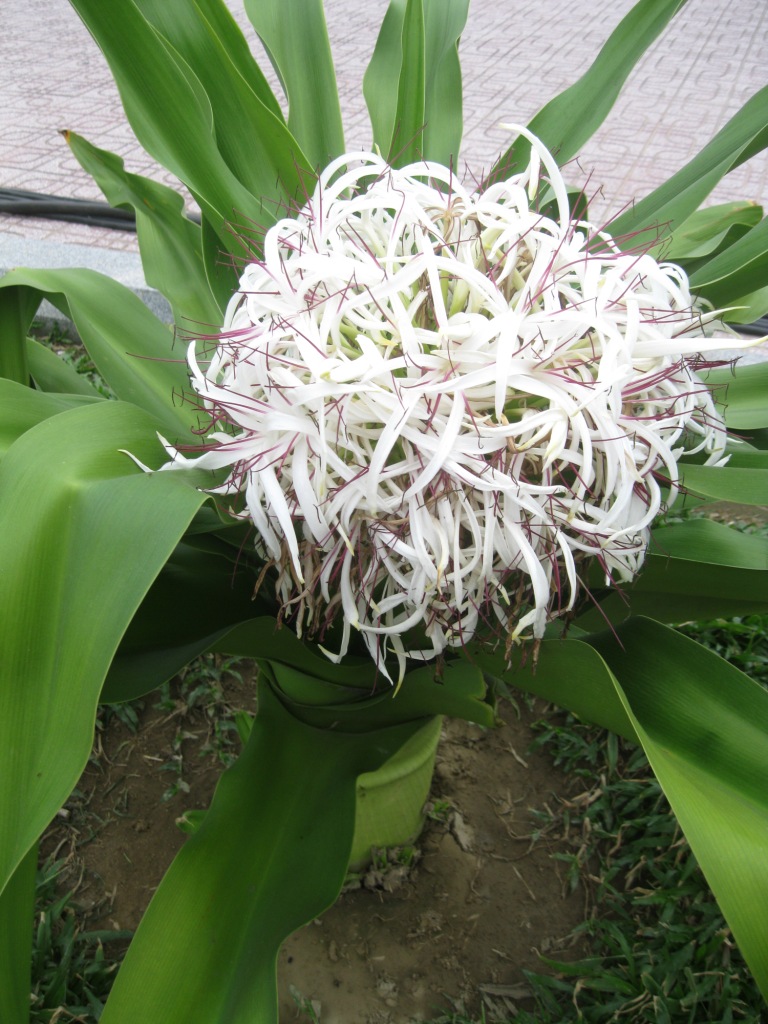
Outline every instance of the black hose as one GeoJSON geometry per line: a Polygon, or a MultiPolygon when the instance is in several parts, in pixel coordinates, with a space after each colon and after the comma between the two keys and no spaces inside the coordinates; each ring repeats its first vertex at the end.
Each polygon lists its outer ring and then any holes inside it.
{"type": "MultiPolygon", "coordinates": [[[[69,198],[13,189],[0,188],[0,212],[14,215],[38,217],[126,231],[136,231],[136,218],[132,210],[113,207],[103,202],[69,198]]],[[[199,223],[199,216],[189,215],[192,220],[199,223]]]]}
{"type": "Polygon", "coordinates": [[[768,316],[764,316],[749,324],[744,324],[734,325],[734,327],[740,334],[744,334],[752,336],[768,336],[768,316]]]}

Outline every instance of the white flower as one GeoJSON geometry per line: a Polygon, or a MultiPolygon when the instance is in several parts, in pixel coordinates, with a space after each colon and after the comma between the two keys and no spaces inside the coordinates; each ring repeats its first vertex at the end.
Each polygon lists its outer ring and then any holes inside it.
{"type": "Polygon", "coordinates": [[[445,167],[422,163],[396,171],[370,152],[345,155],[327,167],[306,207],[275,225],[266,236],[263,260],[247,265],[208,366],[189,348],[193,386],[220,424],[197,465],[231,470],[219,493],[242,494],[241,512],[256,526],[259,550],[274,567],[278,597],[297,630],[321,641],[333,620],[343,618],[342,657],[356,628],[386,674],[385,656],[395,654],[402,672],[406,657],[429,659],[485,630],[511,638],[541,637],[547,621],[573,608],[583,561],[596,558],[611,581],[629,581],[643,562],[651,523],[662,507],[662,486],[676,487],[680,455],[703,450],[709,463],[722,458],[724,426],[688,357],[723,342],[705,338],[682,271],[643,254],[623,254],[607,234],[570,218],[565,186],[554,159],[531,135],[534,158],[527,172],[472,194],[445,167]],[[544,196],[545,214],[534,206],[544,196]]]}

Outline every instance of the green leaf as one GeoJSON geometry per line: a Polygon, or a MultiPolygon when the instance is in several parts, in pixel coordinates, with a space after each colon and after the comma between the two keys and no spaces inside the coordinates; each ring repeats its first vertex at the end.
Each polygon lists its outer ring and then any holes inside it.
{"type": "Polygon", "coordinates": [[[620,686],[620,695],[650,761],[763,995],[768,997],[768,916],[759,910],[768,904],[768,789],[765,782],[768,771],[768,691],[700,645],[649,619],[636,619],[619,628],[617,638],[608,633],[589,640],[613,670],[620,686]]]}
{"type": "Polygon", "coordinates": [[[287,627],[278,628],[275,617],[260,617],[239,625],[213,642],[209,650],[234,656],[254,658],[262,663],[268,660],[274,684],[304,721],[315,726],[360,731],[380,725],[397,724],[435,715],[452,715],[490,727],[496,722],[493,699],[478,667],[466,662],[450,661],[439,671],[432,664],[408,672],[400,687],[394,687],[382,675],[369,657],[357,658],[347,656],[342,664],[334,664],[316,646],[302,641],[287,627]]]}
{"type": "Polygon", "coordinates": [[[13,381],[0,378],[0,455],[4,454],[21,435],[42,421],[74,407],[99,401],[85,396],[73,395],[48,394],[24,386],[13,381]]]}
{"type": "Polygon", "coordinates": [[[70,147],[82,167],[93,177],[112,206],[135,210],[137,231],[144,273],[147,283],[166,297],[171,305],[175,322],[182,329],[219,327],[223,311],[212,294],[206,276],[202,253],[201,227],[185,216],[183,197],[173,190],[150,179],[126,172],[123,160],[110,152],[97,148],[75,133],[67,132],[65,136],[70,147]]]}
{"type": "Polygon", "coordinates": [[[402,63],[399,78],[394,128],[388,158],[393,166],[403,166],[423,158],[423,132],[426,120],[425,97],[426,62],[425,47],[425,25],[423,0],[407,0],[404,16],[402,38],[402,63]]]}
{"type": "Polygon", "coordinates": [[[334,158],[345,152],[341,114],[335,73],[328,36],[322,0],[245,0],[245,9],[278,74],[288,100],[288,127],[313,168],[323,168],[334,158]]]}
{"type": "Polygon", "coordinates": [[[599,607],[590,609],[574,620],[581,629],[602,630],[607,622],[618,623],[631,614],[649,615],[667,623],[768,612],[768,539],[743,533],[707,519],[695,519],[683,523],[654,530],[645,563],[636,581],[617,592],[615,588],[601,591],[602,579],[590,584],[592,596],[599,602],[599,607]]]}
{"type": "Polygon", "coordinates": [[[182,69],[199,82],[208,98],[218,149],[236,176],[254,196],[278,197],[280,184],[287,187],[292,197],[300,185],[298,167],[310,167],[296,140],[287,129],[279,106],[256,62],[251,58],[248,78],[240,72],[249,48],[223,0],[133,0],[141,13],[162,38],[170,53],[183,61],[182,69]],[[256,92],[249,83],[255,76],[259,79],[256,92]],[[230,47],[237,55],[237,66],[230,56],[230,47]]]}
{"type": "MultiPolygon", "coordinates": [[[[214,537],[208,548],[200,548],[191,536],[175,549],[139,607],[121,643],[104,685],[101,701],[112,702],[135,699],[152,690],[171,677],[235,626],[252,618],[255,614],[276,615],[277,611],[262,594],[254,598],[254,588],[260,569],[244,552],[234,551],[214,537]]],[[[259,656],[265,655],[274,645],[275,617],[265,631],[270,634],[259,651],[259,656]]]]}
{"type": "Polygon", "coordinates": [[[275,221],[275,206],[270,204],[296,195],[300,187],[299,167],[309,170],[307,161],[280,118],[259,100],[228,59],[225,47],[199,9],[179,0],[128,0],[113,7],[96,0],[71,0],[109,62],[129,121],[139,141],[152,156],[179,177],[193,193],[227,249],[232,240],[225,226],[242,217],[266,227],[275,221]]]}
{"type": "Polygon", "coordinates": [[[205,496],[195,489],[201,474],[140,472],[120,449],[124,448],[149,461],[157,457],[153,421],[144,413],[128,404],[104,401],[60,413],[31,428],[13,444],[0,464],[0,629],[0,685],[3,713],[0,717],[0,778],[14,782],[0,787],[0,888],[4,885],[71,790],[86,763],[91,747],[96,705],[106,672],[118,643],[141,600],[205,496]]]}
{"type": "MultiPolygon", "coordinates": [[[[23,385],[28,385],[30,373],[27,358],[27,332],[39,305],[39,299],[28,289],[18,289],[9,293],[6,299],[0,301],[0,377],[12,380],[23,385]]],[[[1,277],[0,288],[2,288],[6,277],[1,277]]]]}
{"type": "MultiPolygon", "coordinates": [[[[18,302],[18,290],[34,289],[35,303],[28,302],[28,309],[34,311],[44,297],[69,314],[99,373],[119,398],[143,408],[154,416],[171,441],[192,438],[194,412],[182,405],[181,394],[189,388],[183,350],[174,345],[173,333],[155,317],[130,289],[92,270],[38,270],[19,269],[10,272],[0,282],[0,308],[18,302]]],[[[19,324],[25,334],[28,325],[19,324]]]]}
{"type": "Polygon", "coordinates": [[[457,167],[462,133],[462,85],[457,43],[465,26],[469,5],[468,0],[425,0],[421,3],[391,0],[381,27],[373,55],[364,77],[364,92],[373,130],[374,145],[395,160],[397,166],[422,158],[457,167]]]}
{"type": "Polygon", "coordinates": [[[723,176],[756,152],[768,145],[768,86],[754,95],[694,158],[666,182],[613,221],[611,225],[611,232],[615,238],[628,237],[633,248],[654,247],[665,242],[671,232],[695,212],[723,176]]]}
{"type": "Polygon", "coordinates": [[[103,398],[84,374],[78,372],[66,360],[62,358],[47,345],[28,337],[27,342],[27,356],[30,375],[36,386],[41,391],[90,397],[94,399],[103,398]]]}
{"type": "Polygon", "coordinates": [[[390,0],[386,13],[382,22],[373,54],[365,73],[363,81],[363,90],[373,131],[373,146],[378,149],[386,156],[390,154],[397,121],[398,97],[400,75],[403,64],[403,30],[407,0],[390,0]]]}
{"type": "Polygon", "coordinates": [[[463,124],[462,107],[462,77],[458,51],[459,40],[465,27],[469,8],[469,0],[424,0],[425,38],[425,125],[421,146],[425,159],[458,169],[463,124]]]}
{"type": "Polygon", "coordinates": [[[726,467],[719,467],[681,464],[683,486],[694,495],[746,505],[768,506],[768,471],[764,468],[756,468],[740,466],[732,460],[726,467]]]}
{"type": "Polygon", "coordinates": [[[729,311],[724,315],[723,319],[732,324],[751,324],[768,314],[768,285],[747,294],[734,297],[729,300],[729,311]]]}
{"type": "Polygon", "coordinates": [[[667,258],[676,262],[708,256],[725,248],[738,237],[752,227],[759,223],[763,215],[762,207],[751,201],[735,201],[704,208],[696,211],[674,230],[668,239],[665,251],[667,258]]]}
{"type": "Polygon", "coordinates": [[[690,276],[690,285],[693,292],[705,298],[718,308],[726,307],[741,295],[747,294],[762,288],[768,278],[768,218],[765,218],[725,250],[709,259],[690,276]]]}
{"type": "Polygon", "coordinates": [[[633,726],[617,694],[612,673],[598,653],[583,640],[569,639],[542,640],[537,655],[531,649],[513,650],[508,658],[502,649],[491,650],[485,645],[476,642],[469,645],[466,654],[472,664],[510,685],[542,697],[572,711],[587,721],[593,722],[631,739],[636,739],[633,726]]]}
{"type": "MultiPolygon", "coordinates": [[[[545,105],[528,124],[529,130],[540,139],[553,154],[561,166],[573,158],[604,121],[614,104],[628,76],[641,57],[684,5],[687,0],[640,0],[619,23],[586,73],[573,84],[545,105]]],[[[498,160],[488,175],[487,183],[523,170],[527,165],[530,153],[530,143],[522,137],[516,140],[498,160]]]]}
{"type": "MultiPolygon", "coordinates": [[[[259,99],[280,121],[285,122],[279,103],[254,57],[248,43],[226,3],[216,0],[193,0],[195,7],[211,32],[221,41],[228,63],[223,73],[221,67],[215,65],[202,72],[218,79],[224,74],[231,77],[239,75],[259,99]]],[[[175,14],[173,3],[154,4],[150,7],[142,2],[142,11],[151,22],[156,17],[164,19],[156,24],[176,48],[184,52],[183,35],[189,30],[185,23],[185,8],[176,1],[175,14]]],[[[194,56],[194,47],[189,56],[194,56]]]]}
{"type": "Polygon", "coordinates": [[[725,404],[725,420],[729,430],[738,431],[768,427],[768,363],[762,362],[753,364],[737,364],[733,367],[710,370],[700,375],[712,390],[717,401],[725,404]]]}
{"type": "Polygon", "coordinates": [[[5,1024],[28,1024],[31,986],[31,928],[34,916],[38,848],[36,842],[21,861],[0,896],[0,1019],[5,1024]]]}
{"type": "Polygon", "coordinates": [[[209,810],[197,831],[189,838],[163,880],[138,929],[101,1018],[102,1024],[187,1024],[195,1019],[210,1024],[267,1024],[276,1020],[276,958],[280,945],[291,932],[318,915],[335,900],[344,879],[352,843],[357,775],[379,768],[423,722],[358,735],[311,728],[291,715],[264,684],[260,685],[259,709],[246,747],[239,761],[222,776],[209,810]]]}

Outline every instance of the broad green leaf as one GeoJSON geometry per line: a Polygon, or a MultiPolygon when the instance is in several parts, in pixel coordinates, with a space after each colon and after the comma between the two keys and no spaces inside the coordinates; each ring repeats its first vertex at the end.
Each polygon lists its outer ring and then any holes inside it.
{"type": "Polygon", "coordinates": [[[740,466],[732,459],[730,463],[724,467],[689,465],[682,466],[682,485],[694,495],[746,505],[768,506],[768,469],[748,466],[740,466]]]}
{"type": "MultiPolygon", "coordinates": [[[[288,128],[301,147],[312,167],[320,169],[345,151],[341,114],[335,73],[328,36],[322,0],[245,0],[245,9],[275,68],[288,99],[288,128]]],[[[311,183],[307,182],[306,187],[311,190],[311,183]]]]}
{"type": "Polygon", "coordinates": [[[732,303],[735,298],[763,288],[768,277],[768,218],[765,218],[725,250],[709,259],[690,276],[690,284],[692,291],[705,298],[718,308],[723,308],[732,303]]]}
{"type": "Polygon", "coordinates": [[[678,262],[708,256],[729,244],[746,231],[760,222],[763,215],[762,207],[752,201],[736,201],[699,209],[676,228],[668,238],[665,250],[666,258],[678,262]]]}
{"type": "Polygon", "coordinates": [[[609,664],[620,686],[619,693],[656,774],[762,992],[768,998],[768,916],[761,911],[768,901],[768,691],[697,643],[649,619],[636,619],[619,628],[617,637],[607,633],[589,641],[609,664]]]}
{"type": "Polygon", "coordinates": [[[96,399],[102,397],[85,375],[77,372],[74,368],[47,345],[27,337],[27,356],[30,375],[36,387],[45,392],[79,395],[96,399]]]}
{"type": "MultiPolygon", "coordinates": [[[[34,289],[38,306],[44,297],[71,315],[77,330],[99,373],[119,398],[143,408],[157,418],[159,428],[167,432],[169,440],[188,439],[195,424],[195,412],[182,404],[182,393],[189,388],[183,346],[174,343],[173,333],[154,316],[131,290],[92,270],[38,270],[19,269],[10,272],[0,282],[0,307],[18,302],[18,289],[34,289]]],[[[25,332],[28,325],[18,324],[25,332]]],[[[28,308],[34,310],[36,306],[29,303],[28,308]]]]}
{"type": "Polygon", "coordinates": [[[112,206],[134,209],[136,216],[136,224],[144,275],[148,284],[158,290],[170,302],[177,327],[183,330],[220,327],[223,312],[209,288],[202,256],[201,227],[185,216],[183,197],[174,190],[142,176],[127,172],[120,157],[92,145],[75,133],[67,132],[64,137],[81,165],[94,179],[112,206]]]}
{"type": "Polygon", "coordinates": [[[421,148],[426,159],[457,168],[463,129],[463,114],[462,77],[458,51],[459,40],[466,24],[470,0],[425,0],[424,7],[425,29],[425,126],[421,148]]]}
{"type": "Polygon", "coordinates": [[[255,61],[251,58],[249,78],[255,75],[260,79],[256,93],[241,72],[247,46],[237,25],[222,0],[134,0],[142,15],[159,34],[171,53],[183,62],[182,68],[200,83],[210,103],[217,146],[232,171],[254,196],[278,196],[281,183],[289,189],[288,196],[293,196],[300,185],[299,168],[309,169],[309,165],[296,140],[287,129],[279,106],[255,61]],[[230,55],[230,47],[234,47],[239,67],[235,65],[230,55]],[[260,97],[266,93],[271,94],[267,104],[260,97]]]}
{"type": "Polygon", "coordinates": [[[407,0],[390,0],[389,4],[380,28],[373,54],[365,73],[363,81],[363,90],[373,131],[373,146],[379,149],[385,157],[390,153],[396,128],[400,74],[403,63],[403,29],[407,0]]]}
{"type": "Polygon", "coordinates": [[[233,551],[215,538],[207,549],[195,544],[195,538],[189,538],[174,550],[142,602],[121,642],[102,691],[101,701],[112,702],[135,699],[152,690],[171,677],[235,626],[260,614],[264,616],[273,613],[265,629],[266,637],[257,655],[264,656],[274,647],[276,605],[272,607],[262,592],[254,599],[254,588],[260,569],[244,552],[233,551]]]}
{"type": "MultiPolygon", "coordinates": [[[[239,275],[236,268],[244,261],[244,253],[246,262],[253,258],[253,253],[259,251],[263,236],[261,229],[257,232],[258,242],[254,243],[239,241],[231,259],[227,260],[222,257],[222,247],[214,225],[203,213],[201,225],[202,253],[206,277],[210,290],[218,302],[220,308],[225,309],[232,296],[238,287],[239,275]]],[[[241,238],[246,237],[250,238],[250,234],[238,225],[237,232],[241,238]]]]}
{"type": "Polygon", "coordinates": [[[466,23],[469,0],[423,0],[421,19],[417,3],[408,10],[406,0],[392,0],[385,15],[373,55],[364,78],[364,92],[372,124],[374,144],[385,154],[392,154],[400,165],[419,157],[457,167],[462,133],[462,83],[457,44],[466,23]],[[415,33],[406,26],[406,14],[414,21],[415,33]],[[405,153],[398,152],[412,140],[414,144],[405,153]]]}
{"type": "MultiPolygon", "coordinates": [[[[298,168],[308,164],[282,121],[257,98],[239,75],[234,76],[249,93],[249,102],[240,109],[243,90],[227,91],[232,82],[197,65],[211,91],[210,96],[188,60],[144,15],[135,0],[107,6],[99,0],[70,0],[109,61],[129,121],[139,141],[152,156],[179,177],[195,196],[226,248],[232,243],[225,226],[238,218],[246,217],[266,227],[275,221],[275,202],[294,195],[299,187],[298,168]]],[[[190,59],[212,62],[212,71],[228,60],[223,44],[202,16],[190,17],[189,5],[169,0],[167,4],[146,3],[153,16],[173,18],[190,59]]]]}
{"type": "Polygon", "coordinates": [[[34,914],[38,848],[34,843],[13,874],[5,888],[0,894],[0,1019],[5,1024],[28,1024],[29,1018],[31,979],[31,930],[34,914]]]}
{"type": "Polygon", "coordinates": [[[346,657],[343,664],[335,664],[321,653],[316,646],[303,643],[288,626],[279,626],[274,616],[258,616],[237,626],[210,646],[210,650],[235,656],[262,659],[268,655],[271,662],[296,668],[311,678],[354,688],[365,688],[369,694],[376,683],[377,672],[371,658],[346,657]]]}
{"type": "Polygon", "coordinates": [[[509,685],[537,695],[575,713],[587,721],[595,723],[631,739],[636,738],[633,726],[617,694],[612,673],[598,653],[589,645],[578,639],[562,639],[543,640],[537,653],[530,648],[512,651],[509,659],[501,648],[494,651],[479,643],[469,644],[466,654],[471,663],[509,685]]]}
{"type": "Polygon", "coordinates": [[[452,715],[490,727],[495,721],[493,698],[477,666],[463,662],[448,662],[439,674],[433,664],[408,672],[399,688],[394,687],[378,672],[370,657],[356,658],[346,657],[343,664],[334,664],[314,645],[302,642],[286,627],[278,629],[274,617],[262,617],[241,624],[211,644],[212,651],[269,662],[273,680],[295,711],[308,724],[360,731],[384,724],[396,724],[434,715],[452,715]]]}
{"type": "Polygon", "coordinates": [[[661,186],[611,222],[611,232],[615,238],[627,237],[633,247],[656,246],[665,243],[670,233],[696,211],[722,177],[756,152],[768,145],[768,86],[755,94],[693,159],[661,186]]]}
{"type": "MultiPolygon", "coordinates": [[[[232,76],[235,71],[243,78],[253,92],[261,101],[280,121],[284,121],[280,105],[250,49],[249,45],[226,3],[216,0],[193,0],[195,7],[215,35],[222,43],[228,60],[234,67],[234,71],[227,66],[225,74],[232,76]]],[[[167,0],[162,6],[155,4],[151,9],[145,3],[142,7],[143,13],[152,21],[152,12],[163,19],[161,31],[166,32],[171,43],[183,52],[182,42],[179,33],[187,30],[183,23],[185,8],[176,0],[176,14],[167,0]]],[[[221,67],[212,67],[205,72],[218,76],[222,73],[221,67]]]]}
{"type": "MultiPolygon", "coordinates": [[[[587,72],[573,84],[543,107],[528,124],[529,130],[540,139],[562,165],[573,158],[604,121],[614,104],[628,76],[641,57],[684,5],[687,0],[639,0],[613,31],[587,72]]],[[[531,144],[522,137],[516,140],[499,159],[486,179],[491,182],[522,170],[527,166],[531,144]]]]}
{"type": "Polygon", "coordinates": [[[26,387],[11,380],[0,378],[0,455],[4,454],[21,435],[44,420],[75,407],[96,402],[99,398],[68,394],[50,394],[26,387]]]}
{"type": "Polygon", "coordinates": [[[297,715],[310,725],[356,732],[387,725],[395,725],[423,718],[448,715],[477,723],[489,728],[497,724],[494,695],[479,667],[466,661],[452,661],[443,666],[439,672],[433,664],[406,674],[400,686],[396,687],[379,678],[375,690],[359,686],[355,689],[323,681],[321,688],[313,678],[308,684],[293,667],[270,662],[271,671],[280,693],[285,695],[297,715]]]}
{"type": "Polygon", "coordinates": [[[762,362],[748,365],[742,364],[731,367],[707,371],[701,375],[706,384],[711,388],[717,401],[725,404],[725,421],[730,430],[739,432],[750,429],[768,427],[768,363],[762,362]]]}
{"type": "Polygon", "coordinates": [[[127,449],[148,462],[158,458],[153,421],[143,411],[124,403],[104,401],[60,413],[31,428],[11,446],[0,464],[0,627],[0,685],[3,713],[0,717],[0,789],[0,885],[1,889],[71,790],[89,757],[97,699],[113,654],[138,605],[205,496],[194,488],[201,483],[200,473],[142,473],[120,449],[127,449]]]}
{"type": "Polygon", "coordinates": [[[425,85],[426,79],[425,24],[423,0],[407,0],[404,15],[402,39],[402,62],[399,79],[394,128],[388,158],[394,166],[403,166],[423,158],[423,132],[426,121],[425,85]]]}
{"type": "Polygon", "coordinates": [[[768,285],[747,294],[734,297],[729,300],[729,311],[724,317],[730,324],[751,324],[768,314],[768,285]]]}
{"type": "Polygon", "coordinates": [[[237,763],[223,774],[203,823],[186,843],[163,880],[136,933],[103,1014],[100,1024],[187,1024],[195,1020],[213,1024],[270,1024],[276,1020],[276,958],[280,945],[291,932],[318,915],[335,900],[344,879],[352,843],[357,775],[379,768],[424,721],[359,735],[311,728],[291,715],[264,684],[260,686],[259,709],[244,751],[237,763]]]}
{"type": "MultiPolygon", "coordinates": [[[[0,377],[12,380],[23,385],[28,385],[30,373],[27,358],[27,333],[40,301],[30,289],[17,289],[7,295],[4,300],[0,299],[0,377]]],[[[2,288],[5,278],[0,276],[0,288],[2,288]]]]}
{"type": "Polygon", "coordinates": [[[658,528],[652,532],[648,555],[636,581],[617,592],[616,588],[602,589],[603,581],[598,579],[590,583],[590,591],[600,607],[587,610],[575,620],[580,629],[601,630],[608,623],[620,623],[630,614],[651,615],[662,622],[673,623],[754,613],[768,613],[768,539],[742,533],[723,524],[702,518],[671,526],[658,528]]]}

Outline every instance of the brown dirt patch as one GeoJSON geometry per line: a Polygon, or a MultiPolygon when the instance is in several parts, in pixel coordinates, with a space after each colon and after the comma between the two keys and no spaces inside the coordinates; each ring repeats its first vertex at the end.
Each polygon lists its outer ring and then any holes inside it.
{"type": "MultiPolygon", "coordinates": [[[[461,722],[448,722],[441,742],[431,800],[432,813],[411,863],[371,872],[322,917],[289,939],[280,955],[281,1022],[308,1021],[310,1005],[322,1024],[404,1024],[456,1009],[479,1015],[482,1006],[490,1022],[525,997],[522,969],[540,967],[536,951],[564,959],[577,955],[566,936],[584,917],[583,894],[566,895],[564,864],[551,856],[569,849],[566,839],[532,837],[538,826],[531,808],[555,807],[566,790],[565,780],[539,751],[529,752],[535,712],[506,705],[504,727],[489,731],[461,722]]],[[[238,750],[218,728],[216,711],[177,700],[175,706],[159,710],[148,697],[136,734],[115,718],[100,732],[93,756],[71,799],[43,841],[42,854],[68,858],[61,885],[75,890],[89,928],[134,929],[184,836],[174,822],[187,809],[208,806],[221,769],[221,754],[238,750]]],[[[248,680],[225,685],[226,705],[253,710],[253,686],[248,680]]]]}

